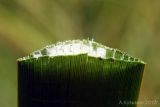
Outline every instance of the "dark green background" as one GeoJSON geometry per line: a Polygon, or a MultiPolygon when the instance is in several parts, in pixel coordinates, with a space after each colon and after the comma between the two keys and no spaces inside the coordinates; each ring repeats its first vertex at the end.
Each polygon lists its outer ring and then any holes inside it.
{"type": "Polygon", "coordinates": [[[17,68],[16,59],[20,57],[25,56],[29,53],[42,47],[46,45],[54,43],[57,41],[72,39],[93,38],[98,42],[111,47],[120,49],[129,53],[134,56],[141,58],[147,63],[142,84],[139,101],[152,101],[157,100],[159,104],[147,104],[145,105],[139,104],[138,107],[159,107],[160,105],[160,61],[159,62],[160,54],[160,48],[159,50],[160,42],[160,0],[0,0],[0,107],[17,107],[17,68]]]}

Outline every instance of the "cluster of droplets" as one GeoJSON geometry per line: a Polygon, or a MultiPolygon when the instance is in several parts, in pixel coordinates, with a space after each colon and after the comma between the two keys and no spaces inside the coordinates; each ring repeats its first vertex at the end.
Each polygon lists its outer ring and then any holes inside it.
{"type": "Polygon", "coordinates": [[[60,56],[75,55],[84,54],[88,54],[88,56],[96,57],[104,59],[110,58],[122,60],[129,61],[140,61],[139,59],[135,58],[132,57],[125,53],[120,51],[120,50],[107,47],[98,43],[93,41],[94,40],[68,40],[70,41],[60,42],[59,42],[55,44],[47,46],[44,48],[40,50],[34,52],[29,55],[30,56],[23,58],[38,58],[43,56],[47,56],[51,57],[60,56]]]}
{"type": "Polygon", "coordinates": [[[34,52],[30,54],[31,57],[38,58],[42,56],[46,56],[45,55],[52,57],[57,56],[74,55],[83,54],[88,54],[88,56],[99,57],[104,58],[105,60],[106,56],[106,48],[102,45],[98,45],[98,43],[97,43],[92,40],[93,41],[87,40],[82,40],[84,41],[76,40],[71,40],[73,41],[58,42],[57,44],[48,46],[40,50],[34,52]]]}

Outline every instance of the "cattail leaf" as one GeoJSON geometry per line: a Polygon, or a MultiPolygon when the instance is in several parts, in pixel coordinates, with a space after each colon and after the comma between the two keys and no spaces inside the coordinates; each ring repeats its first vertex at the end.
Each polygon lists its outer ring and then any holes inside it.
{"type": "Polygon", "coordinates": [[[32,53],[26,57],[18,59],[18,101],[19,107],[135,107],[139,92],[144,69],[145,63],[139,59],[131,56],[124,52],[121,52],[120,50],[107,47],[93,41],[87,40],[71,40],[73,41],[60,42],[54,45],[51,45],[39,50],[32,53]],[[124,103],[128,101],[133,103],[126,104],[124,103]]]}

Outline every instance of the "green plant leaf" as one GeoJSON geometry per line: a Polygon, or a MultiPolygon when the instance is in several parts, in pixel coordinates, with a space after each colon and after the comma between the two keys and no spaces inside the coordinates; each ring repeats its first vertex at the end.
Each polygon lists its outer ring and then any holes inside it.
{"type": "Polygon", "coordinates": [[[142,78],[145,65],[145,63],[139,59],[131,56],[117,49],[110,48],[102,45],[96,42],[88,40],[71,40],[73,41],[59,42],[55,45],[51,45],[39,50],[32,53],[26,57],[18,59],[18,93],[19,107],[109,107],[135,107],[138,96],[142,78]]]}

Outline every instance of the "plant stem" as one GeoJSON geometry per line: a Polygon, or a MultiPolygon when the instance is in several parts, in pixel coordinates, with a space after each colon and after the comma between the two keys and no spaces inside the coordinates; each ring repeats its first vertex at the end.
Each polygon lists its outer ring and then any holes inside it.
{"type": "Polygon", "coordinates": [[[144,69],[145,63],[138,61],[129,61],[117,59],[109,58],[105,59],[97,57],[90,56],[85,53],[85,54],[58,56],[51,57],[49,56],[42,56],[38,58],[31,57],[25,60],[18,60],[18,95],[19,107],[136,107],[136,103],[134,104],[125,104],[125,102],[135,102],[137,101],[144,69]]]}

